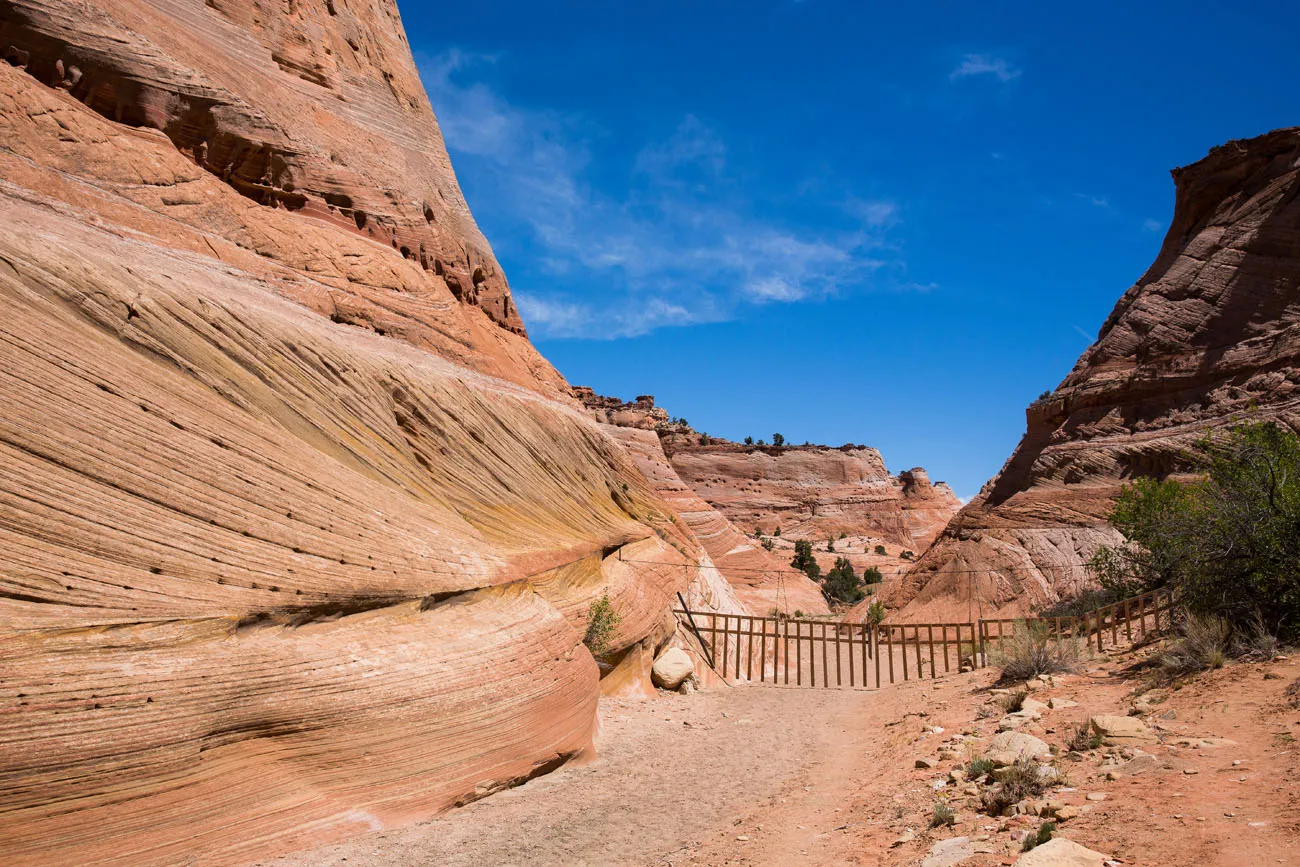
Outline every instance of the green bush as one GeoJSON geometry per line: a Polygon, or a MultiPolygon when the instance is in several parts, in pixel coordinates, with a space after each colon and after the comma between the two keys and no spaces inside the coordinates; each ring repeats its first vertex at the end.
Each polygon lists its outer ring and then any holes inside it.
{"type": "Polygon", "coordinates": [[[956,823],[956,814],[954,809],[945,801],[939,801],[934,804],[930,824],[930,828],[937,828],[947,826],[954,826],[956,823]]]}
{"type": "MultiPolygon", "coordinates": [[[[796,540],[795,545],[795,554],[790,565],[794,568],[804,572],[811,580],[818,581],[821,576],[820,568],[813,554],[812,543],[808,540],[796,540]]],[[[779,535],[779,531],[774,535],[779,535]]]]}
{"type": "Polygon", "coordinates": [[[1158,587],[1169,587],[1194,615],[1222,617],[1235,632],[1257,621],[1271,634],[1288,641],[1300,637],[1300,582],[1295,565],[1300,561],[1300,436],[1271,422],[1237,427],[1215,440],[1203,440],[1184,461],[1203,475],[1195,481],[1139,479],[1119,493],[1109,521],[1129,542],[1099,550],[1089,565],[1102,586],[1124,596],[1158,587]]]}
{"type": "Polygon", "coordinates": [[[873,600],[867,608],[864,618],[864,622],[872,626],[878,626],[884,621],[887,615],[887,610],[884,605],[880,600],[873,600]]]}
{"type": "Polygon", "coordinates": [[[754,445],[754,440],[752,436],[746,436],[744,440],[744,445],[754,445]]]}
{"type": "Polygon", "coordinates": [[[823,591],[831,600],[848,603],[853,603],[865,598],[865,594],[859,585],[858,579],[850,562],[847,558],[839,557],[831,570],[827,573],[823,586],[823,591]]]}
{"type": "Polygon", "coordinates": [[[785,442],[785,437],[780,433],[774,433],[772,437],[773,445],[779,447],[783,446],[785,442]]]}
{"type": "Polygon", "coordinates": [[[615,611],[607,591],[601,597],[591,604],[587,613],[587,623],[583,641],[593,656],[601,657],[611,650],[609,642],[623,617],[615,611]]]}
{"type": "Polygon", "coordinates": [[[993,762],[986,758],[980,757],[971,760],[967,765],[965,770],[966,776],[969,780],[974,780],[991,773],[995,767],[993,762]]]}
{"type": "Polygon", "coordinates": [[[886,556],[887,552],[885,546],[881,545],[876,545],[874,549],[876,555],[881,556],[886,556]]]}
{"type": "Polygon", "coordinates": [[[863,583],[868,584],[878,584],[884,581],[883,575],[878,567],[871,566],[865,568],[862,577],[863,583]]]}

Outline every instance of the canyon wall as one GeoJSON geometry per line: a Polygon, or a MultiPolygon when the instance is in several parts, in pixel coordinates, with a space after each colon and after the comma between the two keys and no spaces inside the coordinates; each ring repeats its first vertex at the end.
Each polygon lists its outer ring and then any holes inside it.
{"type": "Polygon", "coordinates": [[[713,439],[704,445],[691,435],[672,435],[665,438],[664,447],[677,473],[703,498],[746,532],[758,528],[770,534],[779,527],[783,538],[826,540],[842,535],[869,537],[918,552],[931,542],[961,505],[946,483],[933,484],[921,467],[891,476],[878,450],[864,446],[750,446],[713,439]]]}
{"type": "Polygon", "coordinates": [[[1027,431],[1005,466],[953,520],[908,575],[890,601],[905,606],[900,619],[924,620],[1015,615],[1071,596],[1090,584],[1084,565],[1098,547],[1120,538],[1105,520],[1114,497],[1125,482],[1143,476],[1162,478],[1188,471],[1187,453],[1197,439],[1243,422],[1273,420],[1297,430],[1300,421],[1300,128],[1289,128],[1214,148],[1202,161],[1173,171],[1176,199],[1172,223],[1154,264],[1121,298],[1102,327],[1098,339],[1054,392],[1027,408],[1027,431]]]}
{"type": "Polygon", "coordinates": [[[465,207],[392,2],[344,0],[270,8],[245,0],[0,1],[0,365],[0,840],[13,863],[227,864],[415,820],[547,769],[590,748],[599,669],[581,642],[587,605],[606,592],[623,618],[610,643],[616,652],[667,641],[675,592],[700,583],[704,553],[621,447],[570,398],[565,382],[528,342],[499,267],[465,207]]]}
{"type": "Polygon", "coordinates": [[[671,506],[693,538],[707,551],[711,561],[750,613],[766,615],[774,608],[786,613],[824,614],[830,611],[820,588],[802,572],[789,566],[791,554],[783,550],[769,551],[756,539],[737,528],[727,517],[704,500],[682,480],[665,454],[658,430],[674,430],[681,426],[671,421],[667,411],[655,405],[653,396],[643,395],[628,404],[616,398],[597,395],[588,387],[574,387],[573,392],[614,439],[620,442],[655,490],[671,506]]]}

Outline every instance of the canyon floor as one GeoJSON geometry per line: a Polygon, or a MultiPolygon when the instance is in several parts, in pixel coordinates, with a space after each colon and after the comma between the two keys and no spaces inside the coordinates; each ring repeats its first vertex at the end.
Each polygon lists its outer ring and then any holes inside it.
{"type": "MultiPolygon", "coordinates": [[[[652,700],[604,700],[598,759],[569,767],[422,823],[268,861],[265,865],[685,865],[1002,865],[1014,863],[1023,834],[1043,821],[1030,815],[994,819],[976,811],[972,799],[946,780],[947,771],[987,748],[999,722],[988,670],[875,691],[720,686],[688,696],[664,693],[652,700]],[[956,826],[930,830],[930,811],[940,795],[956,808],[956,826]],[[935,843],[957,837],[961,861],[932,854],[935,843]],[[916,767],[919,759],[936,759],[941,749],[960,753],[932,769],[916,767]]],[[[1060,823],[1060,833],[1125,865],[1293,865],[1300,834],[1300,711],[1288,705],[1282,691],[1300,675],[1300,658],[1234,665],[1196,677],[1180,688],[1149,691],[1139,705],[1161,744],[1143,744],[1136,760],[1112,747],[1066,756],[1073,725],[1095,713],[1127,714],[1143,675],[1134,668],[1155,651],[1148,649],[1096,658],[1085,670],[1035,690],[1035,698],[1078,702],[1078,706],[1049,711],[1023,729],[1060,749],[1056,763],[1066,782],[1046,796],[1076,808],[1079,815],[1060,823]]]]}

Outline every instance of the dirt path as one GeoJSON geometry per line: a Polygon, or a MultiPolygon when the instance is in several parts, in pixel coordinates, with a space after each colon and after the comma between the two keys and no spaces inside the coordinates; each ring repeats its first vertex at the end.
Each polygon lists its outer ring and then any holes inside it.
{"type": "MultiPolygon", "coordinates": [[[[976,800],[946,783],[947,772],[987,749],[1002,714],[987,689],[996,673],[983,671],[869,691],[756,687],[716,688],[687,697],[667,693],[646,701],[604,701],[600,758],[588,765],[570,767],[417,826],[381,833],[267,862],[267,866],[366,865],[708,865],[916,865],[936,843],[958,836],[970,842],[962,867],[1010,865],[1020,852],[1021,837],[1045,821],[1033,815],[990,817],[976,810],[976,800]],[[939,798],[956,807],[956,826],[930,829],[931,811],[939,798]],[[920,758],[939,759],[936,768],[916,768],[920,758]]],[[[1182,688],[1147,692],[1141,712],[1160,739],[1136,753],[1109,748],[1065,756],[1073,726],[1095,713],[1127,714],[1139,682],[1130,667],[1139,656],[1108,657],[1034,695],[1067,700],[1066,710],[1051,710],[1022,730],[1047,739],[1068,782],[1050,795],[1077,810],[1059,833],[1138,867],[1258,867],[1293,863],[1300,834],[1300,713],[1284,700],[1283,690],[1300,675],[1300,659],[1235,665],[1194,678],[1182,688]]]]}
{"type": "Polygon", "coordinates": [[[265,862],[269,865],[411,865],[627,865],[681,863],[693,851],[712,849],[711,843],[744,848],[743,818],[757,809],[779,809],[791,819],[782,848],[798,853],[839,822],[837,813],[868,771],[856,760],[866,732],[879,728],[880,692],[740,687],[712,689],[689,697],[666,693],[651,701],[605,700],[601,706],[602,724],[598,759],[590,764],[568,767],[414,827],[379,833],[265,862]]]}

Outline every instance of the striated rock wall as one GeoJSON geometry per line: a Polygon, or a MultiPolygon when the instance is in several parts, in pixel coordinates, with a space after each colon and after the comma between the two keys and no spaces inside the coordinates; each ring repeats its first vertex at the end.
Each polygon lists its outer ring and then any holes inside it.
{"type": "Polygon", "coordinates": [[[1196,439],[1243,421],[1272,420],[1300,429],[1300,128],[1289,128],[1214,148],[1202,161],[1173,171],[1176,199],[1172,224],[1154,264],[1119,300],[1094,343],[1051,396],[1028,407],[1026,435],[999,474],[952,521],[908,576],[893,602],[906,604],[901,617],[922,620],[976,611],[988,616],[1018,613],[1073,595],[1089,583],[1083,565],[1099,546],[1119,539],[1104,520],[1121,485],[1138,476],[1166,477],[1188,470],[1185,452],[1196,439]]]}
{"type": "Polygon", "coordinates": [[[421,818],[551,767],[591,745],[598,667],[580,641],[588,603],[608,591],[622,617],[614,650],[667,641],[674,593],[699,581],[702,552],[620,446],[571,400],[565,383],[525,339],[500,274],[460,198],[392,5],[333,1],[309,8],[222,2],[0,3],[0,267],[0,698],[0,840],[14,863],[231,864],[421,818]]]}
{"type": "Polygon", "coordinates": [[[664,453],[658,436],[654,432],[635,427],[611,427],[607,432],[622,444],[655,490],[672,508],[692,535],[710,556],[712,564],[722,573],[736,595],[753,614],[766,614],[775,608],[784,612],[825,613],[829,610],[820,589],[801,572],[790,567],[788,552],[768,552],[753,538],[743,533],[720,512],[702,499],[682,481],[664,453]]]}
{"type": "Polygon", "coordinates": [[[863,446],[826,447],[822,446],[748,446],[722,441],[701,445],[696,437],[670,436],[664,443],[675,470],[700,496],[745,530],[761,527],[767,534],[780,527],[783,538],[835,539],[842,533],[875,538],[919,552],[934,538],[961,504],[946,483],[933,485],[920,467],[891,477],[878,450],[863,446]]]}

